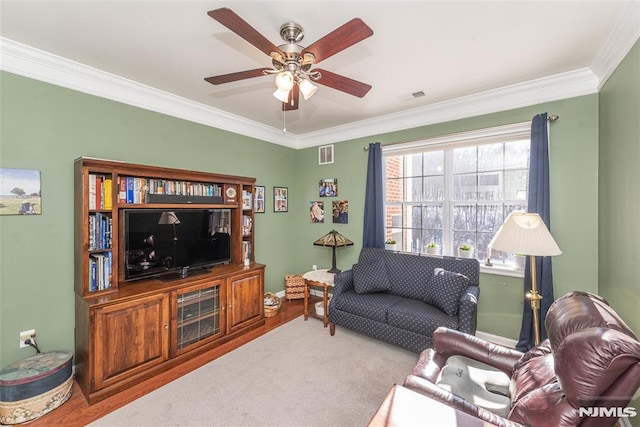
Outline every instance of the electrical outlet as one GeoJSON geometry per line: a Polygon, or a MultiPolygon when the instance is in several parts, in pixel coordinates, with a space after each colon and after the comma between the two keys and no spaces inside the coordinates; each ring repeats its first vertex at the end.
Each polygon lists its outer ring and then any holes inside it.
{"type": "Polygon", "coordinates": [[[28,339],[33,339],[36,335],[35,329],[24,331],[19,333],[20,344],[20,348],[30,347],[28,346],[30,345],[24,342],[28,339]]]}

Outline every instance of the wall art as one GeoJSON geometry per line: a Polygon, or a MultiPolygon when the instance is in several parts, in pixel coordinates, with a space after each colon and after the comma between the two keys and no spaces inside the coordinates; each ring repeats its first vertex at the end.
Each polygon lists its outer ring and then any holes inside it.
{"type": "Polygon", "coordinates": [[[348,200],[338,200],[336,201],[332,201],[332,219],[333,223],[344,223],[344,224],[348,223],[348,211],[349,213],[348,204],[348,200]]]}
{"type": "Polygon", "coordinates": [[[14,169],[0,168],[0,215],[38,215],[42,213],[40,171],[34,170],[14,169]]]}
{"type": "Polygon", "coordinates": [[[288,212],[288,187],[274,187],[274,212],[288,212]]]}

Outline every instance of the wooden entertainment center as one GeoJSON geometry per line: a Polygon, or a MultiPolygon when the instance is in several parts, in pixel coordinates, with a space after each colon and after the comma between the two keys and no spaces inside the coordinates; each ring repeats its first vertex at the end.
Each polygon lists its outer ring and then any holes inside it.
{"type": "MultiPolygon", "coordinates": [[[[75,226],[74,230],[75,276],[75,368],[76,379],[88,402],[92,404],[233,339],[264,323],[264,265],[254,262],[254,226],[253,199],[255,179],[251,178],[167,168],[80,157],[74,162],[75,184],[75,226]],[[164,217],[182,209],[220,210],[229,213],[223,225],[215,229],[229,235],[230,261],[207,269],[175,272],[168,266],[164,275],[151,275],[133,280],[125,274],[127,251],[125,247],[125,210],[156,210],[164,217]]],[[[159,220],[157,224],[179,225],[178,221],[159,220]]]]}

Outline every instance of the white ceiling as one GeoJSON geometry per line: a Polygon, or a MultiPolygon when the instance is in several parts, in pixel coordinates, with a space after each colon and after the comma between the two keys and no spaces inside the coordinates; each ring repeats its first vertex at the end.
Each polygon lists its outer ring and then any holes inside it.
{"type": "Polygon", "coordinates": [[[160,1],[156,0],[120,1],[88,0],[58,1],[0,0],[1,69],[288,146],[301,147],[362,136],[596,92],[638,38],[640,31],[640,1],[630,1],[361,1],[160,1]],[[270,66],[270,58],[206,14],[208,10],[229,7],[277,46],[285,42],[279,36],[280,25],[291,20],[302,25],[306,34],[300,45],[307,46],[356,16],[374,30],[374,35],[320,63],[320,67],[374,86],[363,99],[321,85],[311,100],[300,100],[300,109],[286,113],[286,131],[284,135],[282,106],[273,96],[273,77],[267,76],[215,86],[203,81],[205,77],[270,66]],[[426,96],[406,101],[400,98],[422,90],[426,96]]]}

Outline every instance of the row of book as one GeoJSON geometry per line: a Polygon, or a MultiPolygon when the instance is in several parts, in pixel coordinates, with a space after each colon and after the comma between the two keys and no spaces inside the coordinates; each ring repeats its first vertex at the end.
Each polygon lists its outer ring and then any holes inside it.
{"type": "Polygon", "coordinates": [[[107,210],[112,208],[112,179],[105,176],[90,174],[89,177],[89,194],[88,201],[90,210],[96,210],[103,209],[107,210]]]}
{"type": "Polygon", "coordinates": [[[112,248],[112,217],[97,212],[89,215],[89,250],[99,250],[112,248]]]}
{"type": "Polygon", "coordinates": [[[118,202],[128,204],[144,203],[147,202],[146,197],[149,194],[175,195],[192,196],[200,196],[221,197],[223,188],[218,184],[168,180],[162,179],[131,177],[119,177],[118,188],[118,202]]]}
{"type": "Polygon", "coordinates": [[[106,253],[91,254],[89,257],[89,291],[93,292],[107,289],[111,287],[112,269],[112,252],[104,252],[106,253]]]}

